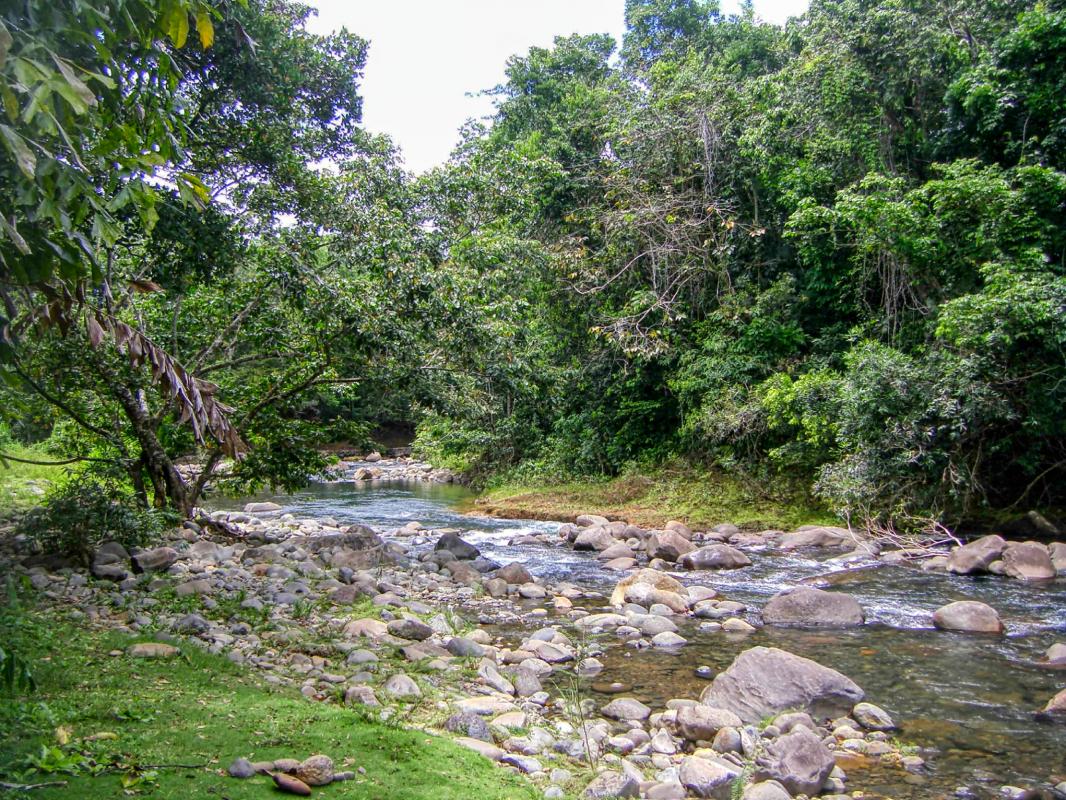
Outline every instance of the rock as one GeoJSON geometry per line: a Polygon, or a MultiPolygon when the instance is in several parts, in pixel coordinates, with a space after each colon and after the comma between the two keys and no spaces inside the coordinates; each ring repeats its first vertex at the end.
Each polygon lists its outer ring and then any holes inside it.
{"type": "Polygon", "coordinates": [[[653,534],[647,539],[646,548],[649,559],[660,558],[669,562],[676,562],[683,556],[696,550],[695,546],[687,539],[675,531],[669,530],[653,534]]]}
{"type": "Polygon", "coordinates": [[[485,589],[489,596],[495,598],[502,598],[507,596],[508,590],[508,585],[505,580],[498,578],[493,578],[485,582],[485,589]]]}
{"type": "Polygon", "coordinates": [[[241,757],[234,760],[227,769],[227,774],[231,777],[241,779],[245,779],[253,777],[256,773],[256,771],[252,764],[245,758],[241,757]]]}
{"type": "Polygon", "coordinates": [[[389,677],[385,682],[383,687],[385,692],[394,697],[420,697],[422,693],[415,681],[405,674],[401,673],[397,673],[389,677]]]}
{"type": "Polygon", "coordinates": [[[1066,543],[1062,542],[1053,542],[1048,545],[1049,553],[1054,566],[1058,572],[1062,572],[1066,571],[1066,543]]]}
{"type": "Polygon", "coordinates": [[[1052,664],[1057,664],[1066,663],[1066,643],[1055,643],[1048,648],[1045,655],[1048,662],[1052,664]]]}
{"type": "Polygon", "coordinates": [[[611,533],[602,527],[597,526],[588,528],[580,532],[574,541],[573,548],[579,551],[604,551],[615,544],[615,540],[611,533]]]}
{"type": "Polygon", "coordinates": [[[969,574],[986,571],[991,563],[999,558],[1006,546],[1005,540],[997,535],[988,535],[953,549],[950,555],[947,567],[948,571],[957,574],[969,574]]]}
{"type": "Polygon", "coordinates": [[[266,513],[280,511],[282,510],[282,506],[273,502],[253,502],[245,505],[244,510],[245,513],[266,513]]]}
{"type": "Polygon", "coordinates": [[[934,612],[933,619],[935,627],[944,630],[1000,634],[1004,631],[1004,627],[995,609],[983,603],[975,601],[957,601],[941,607],[934,612]]]}
{"type": "Polygon", "coordinates": [[[180,650],[176,647],[169,644],[157,642],[132,644],[127,650],[127,655],[134,658],[170,658],[180,654],[180,650]]]}
{"type": "Polygon", "coordinates": [[[756,780],[776,780],[791,793],[813,795],[819,793],[836,764],[833,754],[818,735],[801,726],[769,743],[766,749],[766,756],[757,759],[756,780]]]}
{"type": "Polygon", "coordinates": [[[348,622],[343,630],[345,636],[351,638],[359,637],[378,638],[387,635],[388,631],[386,623],[376,619],[368,618],[362,618],[348,622]]]}
{"type": "Polygon", "coordinates": [[[411,618],[402,618],[388,622],[386,628],[388,633],[403,639],[418,641],[424,641],[434,634],[433,627],[419,620],[411,618]]]}
{"type": "Polygon", "coordinates": [[[785,711],[802,710],[817,717],[832,718],[847,714],[864,696],[863,690],[845,675],[812,661],[776,648],[754,647],[739,654],[727,670],[719,674],[700,696],[701,704],[734,712],[746,723],[756,723],[765,717],[774,716],[785,711]]]}
{"type": "Polygon", "coordinates": [[[725,727],[741,727],[743,723],[739,716],[730,711],[703,705],[689,706],[678,709],[675,723],[678,734],[683,738],[691,742],[704,741],[712,741],[719,730],[725,727]]]}
{"type": "Polygon", "coordinates": [[[1047,549],[1044,545],[1033,541],[1026,542],[1011,542],[1004,549],[1001,555],[1005,574],[1016,579],[1027,580],[1049,580],[1054,578],[1057,572],[1047,549]]]}
{"type": "Polygon", "coordinates": [[[371,687],[366,685],[352,685],[345,690],[344,701],[346,705],[361,705],[371,707],[375,707],[380,706],[380,703],[371,687]]]}
{"type": "Polygon", "coordinates": [[[469,737],[459,737],[455,741],[460,745],[476,752],[492,761],[498,761],[505,756],[505,751],[488,742],[469,737]]]}
{"type": "Polygon", "coordinates": [[[720,569],[735,569],[750,566],[752,562],[742,551],[725,544],[712,544],[698,549],[683,556],[680,562],[684,568],[695,570],[720,569]]]}
{"type": "Polygon", "coordinates": [[[844,627],[862,625],[865,620],[864,611],[856,600],[850,595],[807,587],[797,587],[780,593],[771,599],[763,609],[762,616],[764,622],[773,625],[844,627]]]}
{"type": "Polygon", "coordinates": [[[779,545],[782,550],[787,551],[803,548],[821,547],[825,548],[848,549],[858,540],[857,534],[844,528],[829,526],[802,526],[793,532],[787,533],[780,537],[779,545]]]}
{"type": "Polygon", "coordinates": [[[779,782],[771,780],[754,783],[747,787],[741,797],[741,800],[791,800],[791,795],[779,782]]]}
{"type": "Polygon", "coordinates": [[[664,631],[652,637],[651,642],[653,646],[661,648],[674,648],[683,646],[687,644],[687,640],[678,634],[671,631],[664,631]]]}
{"type": "Polygon", "coordinates": [[[597,526],[604,527],[610,524],[609,520],[605,517],[593,514],[582,514],[577,517],[575,521],[576,525],[580,527],[590,527],[597,526]]]}
{"type": "Polygon", "coordinates": [[[583,797],[593,800],[605,800],[609,798],[634,798],[639,796],[640,785],[634,778],[624,773],[610,770],[601,773],[588,784],[583,793],[583,797]]]}
{"type": "Polygon", "coordinates": [[[513,695],[515,691],[513,684],[501,675],[493,662],[486,659],[481,662],[478,668],[478,677],[487,685],[498,692],[509,695],[513,695]]]}
{"type": "Polygon", "coordinates": [[[295,776],[309,786],[324,786],[332,782],[334,774],[334,766],[331,758],[322,754],[317,754],[309,757],[300,763],[295,772],[295,776]]]}
{"type": "Polygon", "coordinates": [[[203,579],[195,579],[178,585],[175,589],[175,594],[180,597],[199,595],[210,595],[215,591],[210,581],[203,579]]]}
{"type": "Polygon", "coordinates": [[[484,656],[486,652],[484,646],[468,638],[456,636],[450,639],[446,645],[448,652],[457,657],[464,658],[480,658],[484,656]]]}
{"type": "Polygon", "coordinates": [[[493,739],[487,723],[481,716],[470,712],[459,712],[451,715],[445,722],[444,727],[448,731],[485,742],[492,743],[493,739]]]}
{"type": "Polygon", "coordinates": [[[209,630],[211,626],[210,622],[198,614],[188,614],[176,621],[173,625],[174,630],[185,633],[203,633],[209,630]]]}
{"type": "Polygon", "coordinates": [[[629,602],[640,602],[635,598],[646,599],[646,595],[639,591],[639,587],[646,589],[653,589],[681,596],[685,593],[685,588],[680,582],[666,574],[655,570],[645,568],[623,578],[616,586],[611,595],[610,604],[618,608],[629,602]]]}
{"type": "Polygon", "coordinates": [[[380,453],[376,451],[373,451],[368,454],[364,456],[362,460],[367,463],[375,463],[381,461],[382,457],[380,453]]]}
{"type": "Polygon", "coordinates": [[[1043,710],[1044,714],[1062,715],[1066,715],[1066,689],[1063,689],[1048,701],[1043,710]]]}
{"type": "Polygon", "coordinates": [[[880,731],[890,731],[897,728],[888,712],[871,703],[863,702],[858,704],[852,709],[851,717],[867,730],[880,731]]]}
{"type": "Polygon", "coordinates": [[[134,571],[139,572],[149,572],[166,570],[178,560],[178,552],[170,547],[159,547],[135,554],[132,559],[134,571]]]}
{"type": "Polygon", "coordinates": [[[647,706],[634,698],[616,698],[602,708],[602,713],[609,718],[625,721],[644,721],[651,715],[651,709],[647,706]]]}
{"type": "Polygon", "coordinates": [[[524,584],[531,583],[533,579],[526,567],[518,562],[513,562],[496,570],[496,577],[502,579],[509,584],[524,584]]]}
{"type": "Polygon", "coordinates": [[[281,791],[292,794],[302,796],[311,796],[311,789],[307,784],[295,777],[282,772],[274,772],[272,776],[274,783],[281,791]]]}
{"type": "Polygon", "coordinates": [[[692,795],[701,798],[714,798],[714,800],[730,800],[733,782],[740,776],[740,768],[720,760],[712,760],[694,756],[687,756],[682,760],[678,776],[681,783],[692,795]]]}
{"type": "Polygon", "coordinates": [[[677,520],[669,520],[664,527],[666,531],[674,532],[681,536],[687,540],[691,540],[693,537],[693,531],[685,524],[677,520]]]}
{"type": "Polygon", "coordinates": [[[455,533],[445,533],[439,538],[434,547],[436,551],[446,550],[454,555],[457,559],[464,560],[475,560],[480,554],[478,548],[462,539],[455,533]]]}
{"type": "Polygon", "coordinates": [[[633,559],[635,555],[631,548],[627,545],[621,542],[617,542],[601,552],[597,555],[597,559],[605,562],[609,562],[618,559],[633,559]]]}

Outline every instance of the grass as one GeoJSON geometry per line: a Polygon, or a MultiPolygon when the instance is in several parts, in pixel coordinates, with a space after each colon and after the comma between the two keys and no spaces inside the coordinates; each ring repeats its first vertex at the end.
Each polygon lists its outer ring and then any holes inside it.
{"type": "MultiPolygon", "coordinates": [[[[22,510],[39,504],[45,493],[51,486],[61,483],[67,478],[70,470],[78,465],[60,466],[51,466],[23,463],[10,460],[0,460],[0,511],[22,510]]],[[[50,461],[61,460],[50,454],[40,447],[29,447],[15,443],[9,443],[0,448],[0,452],[17,458],[33,460],[50,461]]]]}
{"type": "Polygon", "coordinates": [[[9,609],[0,614],[0,643],[27,659],[37,683],[37,692],[19,695],[0,688],[0,780],[17,783],[68,782],[66,787],[35,789],[25,797],[98,799],[142,795],[158,798],[217,797],[235,800],[277,795],[268,776],[239,780],[224,775],[225,767],[239,755],[258,761],[323,753],[332,756],[339,770],[362,770],[354,780],[315,789],[315,797],[375,800],[457,800],[476,796],[481,800],[529,800],[536,795],[527,783],[447,739],[370,720],[356,710],[306,700],[291,688],[264,688],[249,671],[186,644],[180,658],[166,660],[137,660],[117,654],[138,639],[120,634],[87,630],[51,611],[22,611],[16,614],[9,609]]]}
{"type": "Polygon", "coordinates": [[[829,511],[800,490],[783,485],[769,486],[720,471],[699,469],[687,466],[667,466],[644,474],[554,483],[504,485],[488,490],[475,502],[474,511],[502,517],[573,521],[580,514],[593,513],[647,527],[658,527],[675,518],[695,527],[709,527],[726,521],[748,529],[780,528],[789,529],[805,524],[835,524],[839,522],[829,511]]]}

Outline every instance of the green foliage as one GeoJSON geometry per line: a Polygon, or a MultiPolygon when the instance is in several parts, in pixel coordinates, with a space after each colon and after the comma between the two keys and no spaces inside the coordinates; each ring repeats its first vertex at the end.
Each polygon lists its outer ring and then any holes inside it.
{"type": "Polygon", "coordinates": [[[166,524],[175,522],[172,516],[140,507],[132,495],[115,482],[90,475],[81,475],[49,493],[42,507],[33,509],[18,522],[17,531],[27,536],[43,551],[72,557],[88,564],[96,548],[105,541],[117,541],[125,547],[143,546],[159,535],[166,524]]]}

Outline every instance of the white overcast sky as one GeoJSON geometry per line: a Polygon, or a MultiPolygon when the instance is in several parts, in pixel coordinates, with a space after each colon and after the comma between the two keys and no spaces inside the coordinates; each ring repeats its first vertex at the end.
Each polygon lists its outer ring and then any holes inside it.
{"type": "MultiPolygon", "coordinates": [[[[370,131],[387,133],[402,147],[406,168],[419,173],[445,161],[457,141],[459,128],[467,118],[484,116],[491,111],[491,98],[466,96],[502,83],[505,62],[512,54],[524,54],[531,46],[549,47],[555,35],[609,33],[620,43],[624,28],[623,16],[624,0],[309,0],[320,12],[307,26],[314,32],[324,33],[345,27],[371,42],[363,86],[364,124],[370,131]]],[[[768,21],[780,23],[805,11],[809,0],[754,0],[755,14],[768,21]]],[[[725,0],[722,7],[727,13],[737,9],[738,0],[725,0]]]]}

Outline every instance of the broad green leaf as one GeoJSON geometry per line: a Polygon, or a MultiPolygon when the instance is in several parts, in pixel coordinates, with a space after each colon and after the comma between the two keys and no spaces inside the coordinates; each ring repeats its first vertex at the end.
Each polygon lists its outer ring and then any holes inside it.
{"type": "Polygon", "coordinates": [[[12,127],[5,125],[0,125],[0,134],[3,138],[5,144],[15,159],[19,168],[27,178],[32,180],[35,176],[36,158],[24,139],[12,127]]]}
{"type": "Polygon", "coordinates": [[[183,48],[186,43],[189,31],[189,24],[188,15],[184,8],[180,5],[176,5],[171,8],[166,17],[165,22],[166,33],[178,49],[183,48]]]}
{"type": "Polygon", "coordinates": [[[52,57],[60,72],[73,91],[81,98],[86,107],[94,106],[97,101],[95,96],[91,90],[74,72],[69,63],[52,53],[52,57]]]}
{"type": "Polygon", "coordinates": [[[196,19],[196,26],[201,45],[205,50],[212,46],[214,39],[214,27],[209,13],[206,9],[202,9],[197,12],[196,19]]]}

